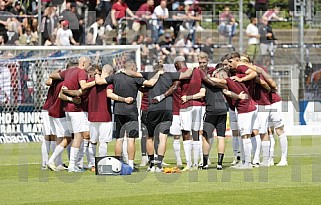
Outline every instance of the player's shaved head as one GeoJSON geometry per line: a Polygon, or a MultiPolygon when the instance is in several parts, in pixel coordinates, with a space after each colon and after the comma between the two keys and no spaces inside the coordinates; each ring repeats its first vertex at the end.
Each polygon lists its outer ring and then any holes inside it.
{"type": "Polygon", "coordinates": [[[131,60],[127,60],[124,65],[124,68],[127,70],[132,70],[136,71],[137,69],[135,61],[131,60]]]}
{"type": "Polygon", "coordinates": [[[178,56],[174,58],[174,64],[180,62],[185,62],[185,58],[182,56],[178,56]]]}
{"type": "Polygon", "coordinates": [[[104,65],[102,69],[102,73],[105,73],[109,75],[114,73],[114,69],[111,65],[107,64],[105,65],[104,65]]]}
{"type": "Polygon", "coordinates": [[[186,59],[182,56],[178,56],[174,58],[174,65],[177,71],[178,70],[179,70],[184,67],[187,67],[185,60],[186,59]]]}
{"type": "Polygon", "coordinates": [[[78,61],[79,61],[79,65],[78,67],[82,69],[85,69],[87,72],[88,70],[91,65],[91,59],[89,57],[83,56],[81,57],[80,57],[78,61]]]}

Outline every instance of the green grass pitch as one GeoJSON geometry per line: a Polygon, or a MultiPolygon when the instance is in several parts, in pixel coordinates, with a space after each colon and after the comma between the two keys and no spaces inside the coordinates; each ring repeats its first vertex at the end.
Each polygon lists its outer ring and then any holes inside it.
{"type": "MultiPolygon", "coordinates": [[[[321,204],[321,136],[303,136],[301,137],[289,137],[289,166],[283,167],[256,168],[250,171],[234,170],[229,167],[232,160],[231,138],[226,138],[226,153],[223,172],[215,169],[217,157],[215,146],[216,140],[211,153],[212,169],[205,171],[196,171],[177,174],[145,173],[146,167],[140,168],[141,171],[130,176],[96,176],[90,171],[83,173],[75,173],[44,171],[40,169],[41,156],[40,143],[18,144],[0,144],[0,204],[126,204],[218,204],[321,204]]],[[[174,166],[174,156],[172,146],[172,138],[169,137],[167,154],[164,161],[174,166]]],[[[280,148],[277,140],[276,145],[275,160],[276,164],[280,158],[280,148]]],[[[140,164],[140,155],[139,142],[137,142],[136,163],[140,164]]],[[[111,156],[113,149],[113,142],[108,146],[111,156]]],[[[184,158],[183,149],[181,145],[182,157],[184,158]]]]}

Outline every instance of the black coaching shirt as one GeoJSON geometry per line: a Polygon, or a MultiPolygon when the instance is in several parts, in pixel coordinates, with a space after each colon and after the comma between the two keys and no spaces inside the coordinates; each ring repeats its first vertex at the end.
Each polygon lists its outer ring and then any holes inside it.
{"type": "MultiPolygon", "coordinates": [[[[160,102],[155,104],[152,103],[152,99],[157,96],[164,94],[172,85],[174,80],[179,80],[180,74],[180,72],[166,72],[160,76],[156,84],[148,90],[149,103],[149,107],[148,111],[161,111],[168,110],[172,111],[172,96],[169,96],[164,99],[160,102]]],[[[143,77],[147,80],[151,79],[156,73],[157,71],[153,72],[142,72],[143,77]]]]}
{"type": "MultiPolygon", "coordinates": [[[[213,87],[209,85],[205,84],[203,85],[206,89],[206,93],[205,97],[206,105],[206,114],[209,115],[223,115],[227,113],[227,106],[226,102],[222,89],[213,87]]],[[[215,70],[215,68],[208,70],[208,74],[212,75],[212,74],[215,70]]]]}
{"type": "Polygon", "coordinates": [[[145,80],[144,78],[138,78],[130,77],[122,73],[118,73],[105,78],[105,81],[109,84],[113,84],[114,86],[114,93],[119,96],[124,98],[128,97],[132,97],[134,99],[132,104],[128,104],[124,102],[115,101],[114,104],[114,114],[121,115],[131,115],[138,116],[137,101],[136,101],[138,90],[138,88],[142,86],[145,80]]]}

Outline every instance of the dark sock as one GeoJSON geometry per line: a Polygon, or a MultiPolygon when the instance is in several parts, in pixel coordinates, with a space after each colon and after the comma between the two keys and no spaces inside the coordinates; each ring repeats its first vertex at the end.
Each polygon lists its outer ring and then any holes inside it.
{"type": "Polygon", "coordinates": [[[148,155],[148,156],[150,167],[153,167],[155,163],[154,158],[154,154],[152,155],[148,155]]]}
{"type": "Polygon", "coordinates": [[[208,161],[209,155],[207,155],[203,154],[203,166],[204,166],[208,165],[208,161]]]}
{"type": "Polygon", "coordinates": [[[161,169],[162,168],[162,164],[164,156],[160,155],[158,155],[158,160],[157,167],[161,169]]]}
{"type": "Polygon", "coordinates": [[[223,157],[224,159],[224,154],[220,153],[218,153],[218,165],[222,165],[223,157]]]}

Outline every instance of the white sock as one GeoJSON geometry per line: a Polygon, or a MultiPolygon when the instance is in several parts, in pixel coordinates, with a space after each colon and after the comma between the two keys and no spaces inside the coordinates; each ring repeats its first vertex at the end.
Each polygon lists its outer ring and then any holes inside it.
{"type": "Polygon", "coordinates": [[[275,140],[273,134],[271,134],[269,135],[270,139],[270,159],[273,159],[274,155],[275,140]]]}
{"type": "Polygon", "coordinates": [[[243,140],[241,137],[239,137],[240,141],[239,140],[240,145],[241,159],[242,162],[245,162],[245,154],[243,140]]]}
{"type": "Polygon", "coordinates": [[[178,165],[181,165],[182,163],[181,157],[180,154],[180,141],[179,139],[177,140],[174,139],[173,143],[173,147],[176,160],[178,165]]]}
{"type": "Polygon", "coordinates": [[[192,166],[191,157],[192,141],[193,140],[185,140],[187,141],[183,141],[183,144],[185,155],[187,167],[191,167],[192,166]]]}
{"type": "Polygon", "coordinates": [[[48,154],[50,150],[50,141],[48,141],[44,139],[43,143],[42,144],[41,150],[42,156],[42,164],[43,166],[47,164],[48,164],[48,160],[49,156],[48,154]]]}
{"type": "Polygon", "coordinates": [[[256,135],[255,137],[256,141],[256,147],[255,151],[252,143],[252,148],[255,152],[253,161],[258,162],[260,162],[260,158],[261,144],[261,140],[260,135],[256,135]]]}
{"type": "Polygon", "coordinates": [[[239,141],[238,136],[232,136],[232,145],[233,149],[234,157],[237,157],[239,152],[239,141]]]}
{"type": "Polygon", "coordinates": [[[243,144],[245,159],[245,163],[251,163],[251,158],[252,146],[251,139],[243,139],[243,144]]]}
{"type": "Polygon", "coordinates": [[[133,168],[134,168],[134,160],[128,160],[128,165],[133,168]]]}
{"type": "Polygon", "coordinates": [[[76,162],[78,161],[79,148],[71,147],[70,152],[70,160],[69,165],[70,169],[71,167],[75,167],[76,166],[76,162]]]}
{"type": "Polygon", "coordinates": [[[108,150],[107,143],[100,143],[99,146],[98,156],[101,157],[107,156],[108,150]]]}
{"type": "Polygon", "coordinates": [[[51,147],[52,153],[53,153],[57,145],[56,146],[56,141],[51,141],[51,147]]]}
{"type": "MultiPolygon", "coordinates": [[[[61,154],[57,154],[59,155],[57,156],[55,161],[57,166],[62,165],[63,164],[62,159],[62,154],[64,152],[59,153],[61,154]]],[[[58,147],[57,145],[56,149],[58,147]]]]}
{"type": "Polygon", "coordinates": [[[261,146],[262,144],[262,152],[263,164],[268,164],[270,155],[270,141],[262,141],[261,146]]]}
{"type": "Polygon", "coordinates": [[[284,134],[283,134],[279,136],[280,143],[282,156],[281,159],[282,160],[287,160],[287,155],[288,143],[287,136],[284,134]]]}
{"type": "Polygon", "coordinates": [[[79,150],[77,162],[77,165],[82,168],[84,167],[84,141],[82,141],[81,146],[80,144],[79,150]]]}
{"type": "Polygon", "coordinates": [[[68,159],[70,162],[70,154],[72,142],[74,140],[70,140],[72,141],[67,145],[66,149],[67,151],[68,159]]]}
{"type": "Polygon", "coordinates": [[[83,150],[84,148],[83,152],[87,159],[88,165],[90,161],[89,156],[88,148],[89,144],[89,140],[85,139],[83,139],[84,145],[83,150]]]}
{"type": "Polygon", "coordinates": [[[203,151],[202,142],[203,136],[201,135],[199,135],[199,157],[201,160],[202,162],[203,158],[203,151]]]}
{"type": "Polygon", "coordinates": [[[88,149],[87,155],[88,163],[89,167],[95,166],[95,159],[96,149],[96,145],[95,145],[91,143],[90,142],[88,149]]]}
{"type": "MultiPolygon", "coordinates": [[[[48,163],[50,164],[54,163],[57,157],[63,153],[64,149],[64,147],[63,147],[59,145],[58,145],[50,158],[48,163]]],[[[58,163],[57,165],[59,165],[58,163]]]]}
{"type": "Polygon", "coordinates": [[[127,138],[124,138],[123,143],[123,149],[122,153],[123,155],[123,159],[125,162],[128,161],[128,157],[127,144],[127,138]]]}
{"type": "Polygon", "coordinates": [[[200,146],[200,141],[194,141],[192,142],[193,150],[193,155],[194,161],[193,166],[198,166],[199,156],[200,150],[199,152],[200,146]]]}
{"type": "Polygon", "coordinates": [[[256,137],[252,137],[250,138],[251,140],[253,151],[252,155],[254,156],[255,155],[255,151],[257,146],[256,137]]]}

